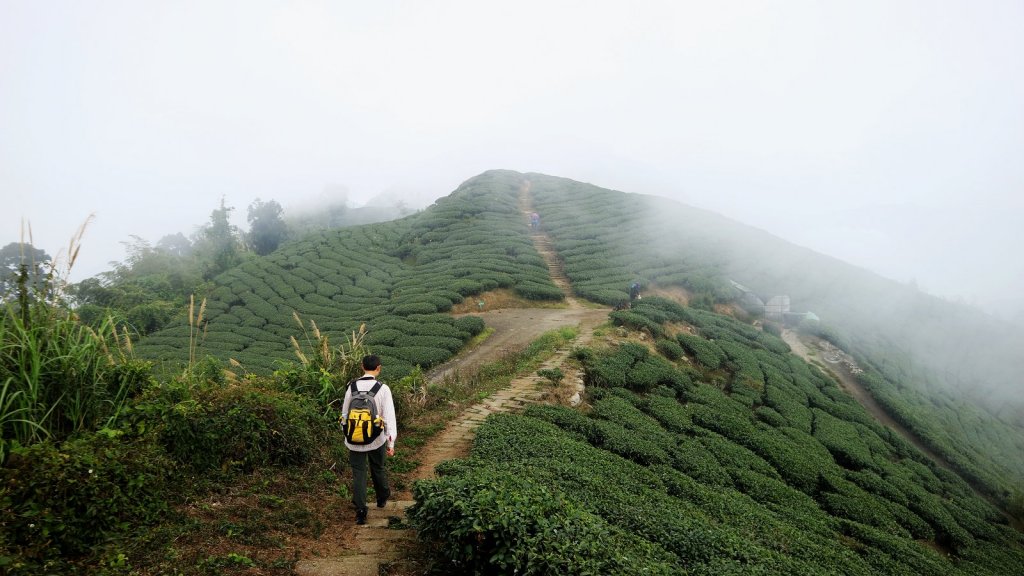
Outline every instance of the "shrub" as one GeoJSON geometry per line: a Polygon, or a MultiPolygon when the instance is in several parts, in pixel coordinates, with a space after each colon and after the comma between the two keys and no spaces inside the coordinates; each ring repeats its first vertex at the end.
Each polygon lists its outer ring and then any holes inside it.
{"type": "Polygon", "coordinates": [[[9,539],[6,552],[15,556],[6,560],[15,564],[26,561],[25,573],[33,573],[30,567],[69,560],[89,552],[91,548],[109,539],[124,535],[127,529],[158,521],[167,509],[167,481],[175,465],[157,445],[145,439],[114,438],[106,434],[87,434],[59,445],[49,441],[13,450],[6,464],[0,470],[0,524],[9,539]]]}
{"type": "Polygon", "coordinates": [[[662,338],[657,340],[656,345],[659,352],[668,359],[674,361],[682,357],[683,353],[684,353],[682,347],[675,341],[662,338]]]}
{"type": "Polygon", "coordinates": [[[677,334],[677,339],[680,344],[689,354],[693,355],[700,364],[710,369],[715,369],[719,368],[726,357],[725,353],[717,346],[712,342],[703,338],[683,333],[677,334]]]}
{"type": "Polygon", "coordinates": [[[514,288],[514,292],[518,295],[529,300],[546,301],[561,301],[564,297],[562,290],[552,284],[544,284],[530,282],[526,283],[519,283],[514,288]]]}
{"type": "Polygon", "coordinates": [[[641,538],[609,525],[600,517],[583,510],[544,486],[533,482],[516,471],[485,467],[461,467],[458,473],[415,483],[413,491],[417,503],[408,511],[420,538],[436,546],[452,570],[462,573],[543,574],[673,574],[672,557],[663,550],[641,538]]]}
{"type": "Polygon", "coordinates": [[[472,336],[479,334],[485,329],[485,324],[482,318],[475,316],[463,316],[455,319],[455,328],[468,333],[472,336]]]}
{"type": "Polygon", "coordinates": [[[451,352],[442,348],[437,348],[425,346],[407,346],[405,347],[395,348],[393,352],[398,358],[407,362],[412,365],[418,365],[422,367],[428,367],[436,365],[446,360],[451,356],[451,352]]]}
{"type": "Polygon", "coordinates": [[[645,330],[653,336],[660,336],[664,331],[661,325],[643,315],[627,310],[620,310],[611,312],[609,316],[615,325],[622,326],[635,330],[645,330]]]}
{"type": "Polygon", "coordinates": [[[400,316],[405,316],[413,314],[430,314],[438,311],[438,308],[435,304],[427,302],[412,302],[396,305],[393,310],[393,313],[400,316]]]}
{"type": "Polygon", "coordinates": [[[220,387],[214,386],[197,389],[176,399],[173,394],[163,398],[156,394],[142,409],[159,420],[161,442],[175,459],[200,471],[219,469],[250,471],[261,465],[294,465],[307,463],[313,455],[314,439],[325,434],[324,425],[312,400],[294,394],[247,387],[220,387]]]}

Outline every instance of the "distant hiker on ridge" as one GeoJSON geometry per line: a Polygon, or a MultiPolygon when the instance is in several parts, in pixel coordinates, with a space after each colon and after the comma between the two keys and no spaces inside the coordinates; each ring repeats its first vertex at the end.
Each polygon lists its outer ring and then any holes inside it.
{"type": "Polygon", "coordinates": [[[346,390],[342,408],[345,430],[345,444],[349,451],[349,460],[353,475],[353,501],[356,511],[356,524],[365,524],[368,513],[366,504],[367,492],[367,463],[376,494],[377,508],[384,508],[391,494],[385,468],[385,455],[394,456],[394,446],[397,436],[397,423],[392,394],[388,386],[378,381],[381,370],[380,358],[374,355],[366,355],[362,360],[363,376],[350,382],[346,390]]]}
{"type": "Polygon", "coordinates": [[[535,231],[539,230],[540,222],[540,215],[536,212],[532,212],[530,215],[530,221],[531,229],[535,231]]]}
{"type": "Polygon", "coordinates": [[[637,300],[641,299],[640,292],[640,285],[637,281],[631,284],[629,291],[630,301],[637,300]]]}

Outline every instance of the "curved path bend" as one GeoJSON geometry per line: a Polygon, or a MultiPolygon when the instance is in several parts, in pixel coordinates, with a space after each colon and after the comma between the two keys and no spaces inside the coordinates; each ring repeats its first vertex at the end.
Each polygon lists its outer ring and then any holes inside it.
{"type": "MultiPolygon", "coordinates": [[[[483,318],[493,333],[481,344],[429,372],[428,381],[437,383],[456,373],[471,374],[484,365],[499,358],[507,352],[522,348],[544,333],[564,326],[576,326],[580,330],[572,346],[585,345],[593,338],[593,330],[607,320],[608,309],[584,308],[575,298],[550,239],[544,231],[534,231],[531,235],[534,245],[547,264],[552,280],[566,295],[567,308],[502,309],[473,314],[483,318]]],[[[415,531],[404,527],[405,511],[414,503],[409,492],[403,492],[382,510],[371,507],[367,525],[339,527],[338,540],[319,551],[320,557],[303,559],[296,564],[295,572],[301,576],[378,576],[384,566],[401,562],[415,545],[415,531]]],[[[467,456],[477,427],[492,413],[522,410],[527,404],[541,401],[545,379],[534,373],[514,379],[508,386],[465,410],[421,450],[419,466],[413,475],[413,480],[432,477],[437,464],[443,461],[467,456]]],[[[566,345],[541,365],[541,369],[562,368],[569,382],[579,378],[578,374],[564,365],[573,347],[566,345]]],[[[519,206],[525,226],[533,209],[528,180],[520,189],[519,206]]],[[[338,521],[352,522],[349,516],[338,521]]]]}

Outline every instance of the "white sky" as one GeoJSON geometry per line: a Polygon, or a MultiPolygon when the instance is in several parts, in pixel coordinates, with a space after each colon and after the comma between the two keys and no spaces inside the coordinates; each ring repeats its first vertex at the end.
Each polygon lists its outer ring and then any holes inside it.
{"type": "Polygon", "coordinates": [[[31,221],[36,245],[56,255],[88,214],[95,213],[76,268],[76,279],[97,273],[125,255],[119,242],[134,234],[153,241],[168,233],[194,231],[225,196],[242,225],[246,207],[256,197],[288,205],[318,197],[327,186],[346,186],[356,202],[393,189],[410,195],[410,205],[423,205],[490,167],[537,171],[626,191],[661,194],[713,210],[903,282],[913,279],[930,292],[1024,311],[1024,73],[1024,2],[1018,0],[662,2],[456,1],[401,2],[0,0],[0,245],[18,239],[22,218],[31,221]]]}

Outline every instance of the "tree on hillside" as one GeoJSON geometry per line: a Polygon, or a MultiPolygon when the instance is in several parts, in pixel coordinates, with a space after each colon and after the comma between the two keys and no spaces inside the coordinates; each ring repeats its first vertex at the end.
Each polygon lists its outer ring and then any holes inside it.
{"type": "Polygon", "coordinates": [[[240,263],[242,259],[241,250],[240,234],[236,226],[231,225],[229,220],[230,212],[235,208],[226,206],[223,197],[219,207],[210,214],[210,222],[202,227],[198,232],[194,244],[198,256],[202,262],[203,277],[209,279],[240,263]]]}
{"type": "Polygon", "coordinates": [[[196,292],[203,281],[195,259],[191,255],[191,243],[181,234],[165,237],[154,247],[147,241],[134,235],[131,242],[123,242],[128,256],[121,262],[112,262],[113,269],[71,286],[69,291],[74,298],[77,315],[88,324],[97,326],[109,316],[119,325],[126,325],[136,334],[147,334],[161,328],[182,310],[188,295],[196,292]]]}
{"type": "Polygon", "coordinates": [[[0,301],[11,301],[16,299],[19,276],[25,271],[28,286],[35,288],[41,288],[45,285],[46,273],[45,269],[52,261],[52,257],[43,250],[26,243],[12,242],[0,249],[0,301]]]}
{"type": "Polygon", "coordinates": [[[172,235],[166,235],[157,242],[156,248],[163,251],[169,255],[180,257],[189,256],[193,251],[193,243],[183,234],[179,232],[172,235]]]}
{"type": "Polygon", "coordinates": [[[250,225],[250,230],[246,237],[248,245],[254,252],[260,255],[265,255],[274,251],[287,236],[288,228],[282,217],[283,210],[280,204],[273,200],[264,203],[258,197],[248,208],[248,221],[250,225]]]}

